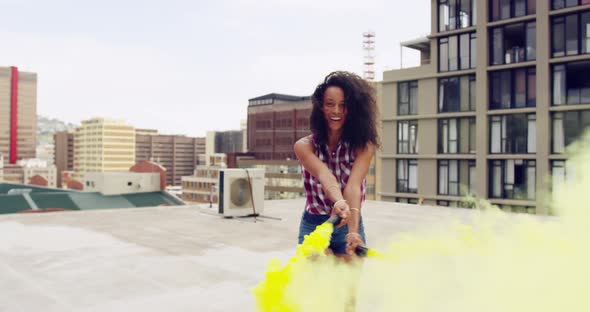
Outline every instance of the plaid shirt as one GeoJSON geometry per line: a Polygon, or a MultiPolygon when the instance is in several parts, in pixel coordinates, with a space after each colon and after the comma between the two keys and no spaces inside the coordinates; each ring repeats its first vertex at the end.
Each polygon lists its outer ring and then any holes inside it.
{"type": "MultiPolygon", "coordinates": [[[[339,143],[334,152],[330,153],[327,144],[321,145],[317,142],[315,136],[311,135],[310,138],[314,146],[315,154],[330,170],[336,178],[342,192],[343,192],[351,173],[355,158],[354,152],[350,149],[348,143],[339,143]]],[[[304,182],[304,187],[306,194],[306,204],[305,208],[308,213],[327,215],[331,213],[333,203],[323,191],[320,181],[302,166],[302,174],[304,182]]],[[[361,186],[361,201],[365,201],[365,189],[366,179],[363,179],[361,186]]]]}

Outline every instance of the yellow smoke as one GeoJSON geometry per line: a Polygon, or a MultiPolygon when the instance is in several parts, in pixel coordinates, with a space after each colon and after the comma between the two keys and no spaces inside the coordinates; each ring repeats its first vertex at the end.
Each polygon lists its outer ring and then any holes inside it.
{"type": "Polygon", "coordinates": [[[269,264],[266,273],[266,279],[255,288],[254,291],[257,306],[259,311],[300,311],[300,294],[292,290],[296,277],[304,276],[313,267],[309,267],[308,263],[312,256],[316,259],[325,258],[324,250],[329,246],[329,242],[334,229],[332,223],[324,223],[316,228],[316,230],[310,234],[306,235],[302,244],[297,246],[296,255],[290,259],[288,263],[284,266],[280,260],[276,259],[272,259],[269,264]]]}
{"type": "Polygon", "coordinates": [[[395,237],[387,248],[379,249],[381,253],[352,264],[342,264],[323,254],[333,229],[330,225],[323,226],[300,246],[295,257],[285,266],[275,260],[270,263],[266,278],[255,290],[258,311],[343,311],[354,306],[357,311],[451,311],[455,312],[480,311],[498,312],[525,311],[545,312],[554,311],[590,311],[590,193],[590,144],[577,146],[577,154],[569,158],[576,168],[576,178],[559,188],[559,192],[547,198],[556,217],[536,217],[525,215],[507,214],[482,202],[478,202],[479,208],[486,207],[474,215],[473,226],[456,222],[395,237]]]}

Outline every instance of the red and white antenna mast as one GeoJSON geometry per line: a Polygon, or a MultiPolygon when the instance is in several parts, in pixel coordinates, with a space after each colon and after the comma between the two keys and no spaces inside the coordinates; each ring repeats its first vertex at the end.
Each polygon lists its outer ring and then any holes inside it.
{"type": "Polygon", "coordinates": [[[363,33],[363,50],[365,51],[364,58],[364,70],[363,77],[367,80],[374,80],[375,76],[374,63],[375,65],[375,57],[374,53],[375,47],[375,31],[368,31],[363,33]]]}

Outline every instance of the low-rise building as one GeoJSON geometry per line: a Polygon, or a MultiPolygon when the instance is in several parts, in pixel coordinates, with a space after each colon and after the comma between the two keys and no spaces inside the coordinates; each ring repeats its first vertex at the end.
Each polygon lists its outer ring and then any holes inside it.
{"type": "Polygon", "coordinates": [[[305,196],[305,191],[303,187],[303,181],[301,172],[301,168],[297,160],[261,160],[247,157],[237,157],[236,162],[238,168],[260,168],[265,169],[265,199],[291,199],[305,196]]]}
{"type": "Polygon", "coordinates": [[[154,192],[161,190],[160,179],[160,173],[156,172],[152,173],[126,172],[97,172],[93,173],[86,173],[84,179],[84,192],[98,192],[104,195],[125,194],[137,193],[154,192]]]}
{"type": "Polygon", "coordinates": [[[0,167],[0,181],[11,183],[13,183],[22,184],[24,179],[24,172],[22,167],[18,165],[6,164],[1,164],[0,167]]]}
{"type": "MultiPolygon", "coordinates": [[[[21,183],[0,183],[0,214],[19,212],[44,212],[66,210],[85,210],[113,208],[123,208],[184,205],[183,201],[166,191],[166,170],[157,164],[149,162],[141,162],[129,168],[127,172],[91,172],[85,173],[84,183],[73,180],[67,181],[68,189],[59,189],[40,184],[30,185],[25,185],[21,183]]],[[[42,180],[41,176],[37,175],[30,180],[42,180]]]]}
{"type": "Polygon", "coordinates": [[[181,197],[185,202],[210,203],[216,204],[218,202],[217,189],[220,167],[208,166],[197,166],[193,176],[188,176],[182,177],[182,193],[181,197]]]}
{"type": "Polygon", "coordinates": [[[22,168],[23,171],[22,184],[37,184],[39,183],[34,183],[33,178],[35,177],[39,177],[45,180],[44,186],[51,187],[57,187],[57,179],[58,175],[56,166],[53,164],[48,164],[47,161],[39,159],[28,159],[19,161],[18,163],[22,168]]]}
{"type": "Polygon", "coordinates": [[[223,168],[227,168],[227,156],[224,154],[217,153],[209,156],[206,162],[211,165],[201,165],[197,166],[192,176],[186,176],[182,177],[182,193],[181,198],[186,201],[190,202],[207,203],[218,203],[217,188],[219,177],[219,171],[223,168]]]}
{"type": "Polygon", "coordinates": [[[19,184],[31,184],[52,187],[57,187],[57,170],[55,164],[48,165],[45,160],[35,159],[30,159],[20,160],[15,164],[4,164],[2,161],[2,157],[0,154],[0,182],[3,182],[19,184]]]}
{"type": "Polygon", "coordinates": [[[161,190],[149,192],[133,193],[124,193],[107,195],[100,192],[93,192],[73,190],[68,190],[28,185],[0,182],[0,214],[27,212],[36,212],[40,213],[45,212],[81,210],[112,209],[163,206],[180,206],[184,204],[181,200],[165,191],[161,190]]]}

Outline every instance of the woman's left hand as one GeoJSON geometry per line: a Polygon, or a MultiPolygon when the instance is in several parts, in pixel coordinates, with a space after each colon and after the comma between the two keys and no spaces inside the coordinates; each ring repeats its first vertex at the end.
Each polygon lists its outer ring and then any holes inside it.
{"type": "Polygon", "coordinates": [[[353,232],[349,232],[346,236],[346,250],[347,254],[352,255],[350,256],[355,255],[355,249],[359,246],[363,246],[364,248],[364,244],[362,238],[362,237],[359,233],[353,232]]]}

